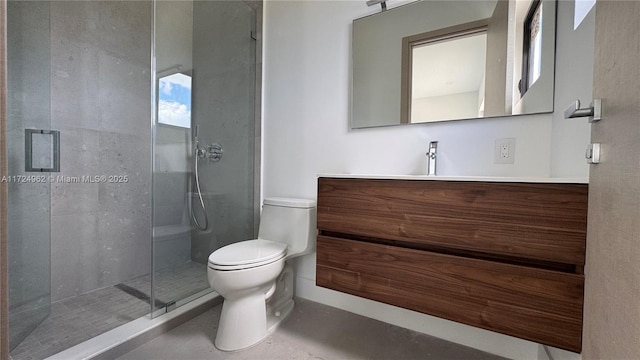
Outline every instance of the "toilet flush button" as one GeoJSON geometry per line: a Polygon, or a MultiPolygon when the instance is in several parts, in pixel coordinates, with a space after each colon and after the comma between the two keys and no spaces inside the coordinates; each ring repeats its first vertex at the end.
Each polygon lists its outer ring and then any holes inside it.
{"type": "Polygon", "coordinates": [[[276,317],[280,317],[281,313],[280,311],[276,311],[275,314],[276,317]]]}

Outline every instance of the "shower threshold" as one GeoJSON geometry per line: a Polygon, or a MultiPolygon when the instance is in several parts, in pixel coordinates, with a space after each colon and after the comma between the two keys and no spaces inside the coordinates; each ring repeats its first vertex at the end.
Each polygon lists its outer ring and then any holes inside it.
{"type": "Polygon", "coordinates": [[[120,356],[183,323],[222,303],[223,299],[216,293],[209,290],[204,290],[189,298],[184,300],[188,302],[172,311],[151,319],[148,314],[81,343],[47,358],[44,360],[92,359],[111,359],[120,356]]]}
{"type": "MultiPolygon", "coordinates": [[[[12,360],[44,359],[140,318],[149,319],[151,296],[151,274],[146,274],[118,284],[91,291],[54,302],[50,306],[50,313],[43,322],[29,333],[10,353],[12,360]]],[[[155,273],[155,299],[152,319],[203,295],[211,290],[206,278],[206,265],[194,262],[190,262],[176,267],[159,270],[155,273]]],[[[21,319],[14,316],[10,319],[10,325],[19,329],[21,319]]]]}

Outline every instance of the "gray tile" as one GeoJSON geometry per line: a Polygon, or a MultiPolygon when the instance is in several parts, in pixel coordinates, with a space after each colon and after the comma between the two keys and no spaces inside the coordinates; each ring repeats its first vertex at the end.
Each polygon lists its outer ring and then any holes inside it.
{"type": "MultiPolygon", "coordinates": [[[[99,244],[97,240],[98,224],[98,213],[95,211],[75,214],[52,216],[51,241],[51,280],[52,300],[56,301],[80,294],[100,287],[99,244]]],[[[73,302],[64,304],[68,306],[75,306],[73,302]]]]}
{"type": "Polygon", "coordinates": [[[136,63],[102,50],[98,53],[99,71],[97,75],[98,91],[97,95],[98,101],[97,109],[100,114],[101,130],[129,134],[148,134],[150,140],[150,127],[151,109],[149,102],[151,95],[151,81],[149,65],[136,63]]]}
{"type": "Polygon", "coordinates": [[[9,13],[7,28],[12,29],[20,29],[20,36],[9,36],[7,45],[8,49],[8,57],[7,61],[8,69],[8,104],[8,129],[21,131],[25,128],[46,128],[49,122],[50,112],[50,88],[49,84],[50,74],[50,39],[49,34],[50,12],[50,3],[45,1],[33,2],[12,2],[7,4],[9,13]]]}
{"type": "Polygon", "coordinates": [[[99,202],[102,210],[151,209],[151,196],[150,137],[145,136],[129,135],[110,132],[100,132],[98,158],[101,167],[100,175],[108,176],[127,176],[126,182],[99,182],[99,202]]]}
{"type": "Polygon", "coordinates": [[[190,216],[188,206],[186,199],[181,202],[174,203],[176,204],[159,206],[154,203],[154,217],[153,219],[155,227],[167,226],[188,223],[190,222],[190,216]]]}
{"type": "MultiPolygon", "coordinates": [[[[52,68],[51,87],[52,91],[51,102],[51,115],[52,127],[59,129],[67,129],[71,128],[101,130],[98,102],[98,96],[99,84],[96,78],[99,68],[98,56],[100,49],[96,46],[81,42],[76,39],[84,34],[79,33],[72,37],[62,37],[54,33],[52,37],[52,43],[56,46],[52,46],[52,68]]],[[[82,8],[86,2],[81,2],[78,7],[82,8]]],[[[79,21],[75,20],[70,23],[79,21]]]]}
{"type": "Polygon", "coordinates": [[[97,149],[99,142],[99,133],[93,130],[75,129],[61,130],[61,171],[53,175],[54,180],[51,185],[52,211],[54,215],[79,214],[98,210],[98,184],[83,181],[83,176],[88,177],[97,175],[100,167],[97,149]],[[67,178],[79,178],[79,182],[66,182],[67,178]]]}
{"type": "MultiPolygon", "coordinates": [[[[47,181],[43,183],[34,183],[14,182],[8,183],[8,220],[19,219],[32,219],[35,221],[41,221],[49,216],[50,210],[50,185],[47,177],[47,181]]],[[[20,171],[16,174],[43,176],[38,173],[26,173],[20,171]]],[[[24,153],[24,146],[19,151],[20,155],[24,153]]],[[[24,162],[20,163],[21,170],[24,170],[24,162]]],[[[9,173],[12,175],[17,173],[9,173]]]]}
{"type": "Polygon", "coordinates": [[[8,259],[11,270],[9,274],[9,302],[11,311],[19,311],[18,307],[24,306],[37,308],[39,302],[48,303],[48,296],[50,283],[49,278],[50,268],[49,223],[46,217],[43,222],[43,218],[12,219],[7,222],[7,229],[10,239],[8,246],[8,259]]]}
{"type": "Polygon", "coordinates": [[[254,61],[252,54],[255,48],[250,37],[246,36],[246,30],[252,28],[252,23],[251,9],[241,2],[229,1],[200,1],[194,3],[194,31],[193,35],[194,51],[194,67],[211,72],[224,72],[231,68],[237,67],[254,61]],[[202,67],[197,65],[198,60],[216,64],[214,67],[208,66],[202,67]],[[211,36],[211,34],[225,34],[225,36],[211,36]],[[222,52],[216,49],[225,49],[222,52]],[[218,21],[210,21],[214,18],[218,21]]]}
{"type": "Polygon", "coordinates": [[[187,199],[187,194],[191,177],[191,172],[167,172],[161,173],[157,172],[153,174],[154,188],[154,206],[177,206],[181,211],[187,199]]]}
{"type": "Polygon", "coordinates": [[[163,145],[167,145],[171,144],[184,146],[189,150],[191,143],[191,129],[174,127],[164,126],[158,126],[156,130],[156,140],[157,144],[163,145]]]}
{"type": "Polygon", "coordinates": [[[153,245],[154,259],[156,266],[156,270],[161,270],[165,268],[172,268],[190,262],[191,248],[191,238],[188,232],[183,236],[174,236],[169,239],[154,239],[153,245]]]}
{"type": "MultiPolygon", "coordinates": [[[[156,272],[154,279],[154,286],[156,299],[166,302],[183,298],[200,291],[209,288],[206,270],[206,265],[201,264],[194,262],[189,262],[180,266],[170,268],[166,268],[156,272]]],[[[127,281],[124,284],[140,290],[149,294],[149,292],[143,289],[148,289],[149,279],[148,275],[127,281]]]]}
{"type": "Polygon", "coordinates": [[[101,46],[113,53],[121,56],[125,56],[130,60],[148,64],[151,51],[151,41],[152,1],[136,1],[120,0],[118,1],[104,1],[96,2],[97,10],[99,14],[99,19],[97,31],[100,36],[100,42],[101,46]]]}
{"type": "Polygon", "coordinates": [[[41,359],[47,357],[123,324],[131,320],[148,314],[150,308],[149,304],[143,301],[112,287],[101,289],[52,303],[50,315],[23,341],[11,353],[12,359],[41,359]]]}
{"type": "Polygon", "coordinates": [[[99,9],[97,2],[85,1],[81,2],[71,1],[54,1],[51,7],[51,33],[52,39],[73,39],[80,43],[97,46],[100,45],[100,37],[97,29],[99,21],[99,9]]]}
{"type": "Polygon", "coordinates": [[[52,212],[55,216],[81,214],[97,211],[99,206],[98,199],[98,194],[99,186],[95,183],[73,183],[57,182],[52,184],[51,202],[52,212]]]}
{"type": "Polygon", "coordinates": [[[56,183],[52,185],[53,256],[52,291],[56,300],[112,284],[149,271],[140,271],[140,259],[149,258],[150,241],[149,230],[142,232],[141,227],[150,228],[150,126],[150,77],[149,66],[151,18],[152,14],[151,2],[92,1],[77,3],[73,1],[59,1],[51,4],[51,76],[52,126],[61,130],[61,176],[127,175],[131,182],[122,184],[108,183],[56,183]],[[121,256],[110,249],[113,244],[124,244],[128,254],[121,256]],[[78,223],[66,215],[77,215],[78,223]],[[116,220],[128,222],[123,228],[116,220]],[[100,244],[101,239],[107,239],[106,244],[100,244]],[[140,249],[147,253],[133,253],[140,249]]]}
{"type": "Polygon", "coordinates": [[[245,360],[254,359],[431,359],[499,360],[504,358],[456,344],[313,302],[299,299],[290,317],[269,337],[262,342],[250,348],[236,352],[222,352],[216,349],[213,344],[217,329],[221,305],[166,333],[118,358],[122,360],[149,359],[208,359],[217,358],[245,360]]]}
{"type": "Polygon", "coordinates": [[[106,285],[113,285],[134,277],[149,273],[151,269],[151,229],[150,208],[138,210],[134,208],[128,210],[118,211],[98,211],[98,240],[100,245],[98,263],[100,271],[100,283],[106,285]]]}

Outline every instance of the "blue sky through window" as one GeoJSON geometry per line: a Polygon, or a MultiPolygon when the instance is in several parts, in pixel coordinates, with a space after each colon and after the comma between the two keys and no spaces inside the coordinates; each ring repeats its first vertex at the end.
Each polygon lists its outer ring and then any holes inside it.
{"type": "Polygon", "coordinates": [[[190,128],[191,122],[191,93],[192,89],[190,76],[181,73],[177,73],[161,78],[159,82],[158,122],[160,123],[187,128],[190,128]]]}

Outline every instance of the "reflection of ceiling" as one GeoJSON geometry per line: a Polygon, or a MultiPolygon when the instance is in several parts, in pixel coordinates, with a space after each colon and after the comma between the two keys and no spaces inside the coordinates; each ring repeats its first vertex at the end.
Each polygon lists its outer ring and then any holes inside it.
{"type": "Polygon", "coordinates": [[[420,98],[478,91],[484,79],[486,51],[486,34],[480,34],[421,46],[413,48],[412,89],[412,98],[420,98]]]}

